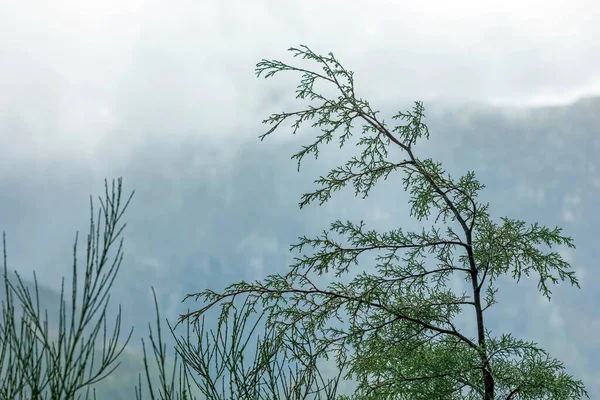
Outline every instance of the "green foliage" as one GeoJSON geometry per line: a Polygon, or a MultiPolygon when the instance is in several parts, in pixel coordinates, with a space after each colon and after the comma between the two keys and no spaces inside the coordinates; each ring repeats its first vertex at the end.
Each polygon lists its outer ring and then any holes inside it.
{"type": "MultiPolygon", "coordinates": [[[[318,199],[320,206],[349,183],[364,200],[378,180],[399,169],[404,172],[404,189],[410,193],[410,215],[423,222],[435,217],[430,229],[409,233],[400,228],[382,233],[365,229],[365,222],[336,221],[318,238],[301,237],[289,250],[315,249],[313,254],[297,256],[286,274],[272,274],[262,281],[234,283],[219,294],[209,289],[188,297],[202,298],[206,306],[180,316],[178,324],[187,320],[187,339],[175,337],[177,345],[171,378],[167,379],[166,347],[163,343],[157,302],[154,294],[158,330],[157,342],[149,326],[150,339],[159,374],[159,386],[152,384],[143,340],[144,367],[150,399],[194,399],[190,376],[205,399],[338,399],[407,399],[561,400],[589,398],[582,382],[565,373],[564,365],[533,343],[514,338],[510,333],[494,338],[485,327],[484,312],[496,303],[498,277],[509,274],[518,282],[522,275],[538,275],[538,290],[550,301],[550,285],[565,281],[580,286],[569,264],[556,252],[543,252],[538,246],[565,245],[574,249],[572,239],[561,235],[561,231],[502,217],[502,226],[490,219],[489,206],[476,200],[483,187],[471,171],[455,180],[437,162],[416,157],[412,149],[419,138],[429,138],[422,102],[416,102],[414,110],[391,117],[408,123],[389,128],[366,101],[355,96],[353,73],[344,69],[330,52],[328,57],[318,56],[305,46],[289,49],[297,56],[321,64],[323,74],[266,59],[257,64],[256,73],[268,77],[285,70],[303,73],[296,97],[321,103],[296,112],[275,114],[264,122],[275,126],[259,138],[264,139],[290,117],[296,118],[292,126],[294,134],[305,121],[316,120],[311,126],[322,130],[316,141],[292,156],[300,163],[307,153],[318,157],[320,144],[329,143],[340,127],[340,148],[351,137],[354,120],[362,121],[361,154],[315,181],[319,188],[302,196],[300,209],[318,199]],[[337,278],[354,271],[362,254],[377,253],[374,273],[359,272],[350,283],[335,282],[321,288],[314,279],[333,270],[337,278]],[[265,315],[263,339],[258,338],[251,368],[245,368],[248,344],[265,315]],[[219,303],[221,307],[216,333],[204,333],[205,314],[219,303]],[[333,353],[339,374],[326,382],[318,365],[333,353]],[[314,91],[314,83],[319,80],[332,85],[341,94],[333,100],[314,91]],[[337,393],[337,388],[343,373],[345,379],[354,379],[359,383],[352,397],[337,393]],[[473,317],[478,333],[471,338],[455,318],[464,313],[473,317]],[[461,276],[469,285],[470,290],[458,294],[448,287],[448,279],[461,276]],[[389,145],[398,145],[407,157],[399,162],[387,161],[389,145]],[[189,325],[197,330],[197,345],[190,343],[189,325]],[[183,364],[179,366],[179,386],[174,386],[178,356],[183,364]],[[253,315],[257,315],[246,338],[244,334],[253,315]],[[235,305],[236,298],[245,298],[241,308],[235,305]],[[347,325],[343,329],[331,324],[331,320],[347,325]],[[335,235],[346,237],[346,243],[335,239],[335,235]]],[[[82,303],[77,320],[77,279],[76,240],[74,253],[71,319],[68,332],[62,285],[58,342],[49,338],[47,317],[42,325],[36,284],[36,304],[20,278],[18,288],[8,280],[4,240],[4,276],[6,293],[1,330],[0,373],[3,377],[0,399],[61,399],[88,398],[91,386],[112,373],[118,365],[107,372],[131,337],[117,353],[116,344],[120,330],[120,311],[106,351],[106,307],[109,292],[122,260],[122,240],[111,264],[107,255],[125,226],[117,227],[130,198],[121,209],[121,179],[102,202],[103,235],[91,217],[82,303]],[[95,339],[103,322],[105,331],[101,365],[94,373],[95,339]],[[15,325],[14,293],[24,307],[19,334],[15,325]],[[83,331],[103,303],[105,307],[86,342],[83,331]]],[[[140,373],[135,393],[138,400],[143,398],[140,373]]]]}
{"type": "MultiPolygon", "coordinates": [[[[35,300],[17,272],[18,286],[8,279],[6,241],[4,237],[4,275],[6,303],[3,302],[3,321],[0,327],[0,374],[2,381],[0,388],[0,399],[57,400],[89,398],[91,392],[96,399],[96,385],[112,374],[121,363],[112,366],[122,354],[131,336],[133,328],[122,348],[116,349],[120,328],[120,310],[117,317],[113,337],[106,343],[106,309],[109,299],[109,293],[123,258],[121,240],[112,261],[109,256],[125,225],[119,226],[119,222],[133,195],[121,205],[122,183],[120,178],[116,191],[114,181],[110,195],[106,184],[104,201],[100,198],[101,208],[95,223],[92,203],[90,229],[87,239],[86,267],[81,307],[78,307],[77,266],[77,238],[74,247],[71,322],[67,322],[67,312],[64,300],[64,283],[61,291],[58,333],[49,330],[47,311],[42,323],[37,279],[34,278],[35,300]],[[98,352],[96,340],[101,324],[104,328],[101,365],[94,370],[94,361],[98,352]],[[14,294],[21,303],[20,330],[16,327],[14,294]],[[103,304],[104,308],[95,322],[94,317],[103,304]],[[91,332],[85,328],[93,323],[91,332]],[[101,235],[100,226],[105,227],[101,235]]],[[[314,381],[326,382],[309,358],[292,369],[285,371],[280,349],[272,344],[276,342],[272,329],[266,330],[263,342],[259,341],[252,368],[245,368],[244,357],[250,338],[242,337],[252,309],[243,305],[240,318],[236,307],[231,331],[228,322],[223,333],[219,324],[218,335],[205,333],[203,324],[197,335],[197,345],[191,344],[188,324],[187,339],[178,338],[169,324],[169,330],[177,342],[174,363],[167,362],[166,346],[163,342],[160,318],[156,296],[153,290],[156,314],[157,336],[149,324],[149,337],[158,371],[158,383],[149,367],[145,342],[142,338],[144,371],[147,391],[142,390],[142,376],[138,374],[138,384],[134,389],[136,400],[142,400],[148,394],[151,400],[232,399],[306,399],[308,389],[314,381]],[[228,389],[225,388],[225,371],[229,372],[228,389]],[[196,379],[190,372],[197,372],[201,379],[196,379]],[[174,384],[178,365],[178,385],[174,384]],[[273,395],[264,395],[266,387],[273,395]],[[168,367],[172,366],[170,379],[168,367]]],[[[328,384],[328,393],[335,393],[338,378],[328,384]]],[[[253,325],[250,335],[255,331],[260,318],[253,325]]],[[[316,398],[322,398],[320,392],[316,398]]]]}
{"type": "Polygon", "coordinates": [[[4,278],[6,303],[2,302],[2,322],[0,336],[2,348],[0,352],[0,374],[3,378],[0,390],[0,399],[66,399],[81,398],[82,392],[89,398],[91,385],[103,379],[115,370],[119,364],[112,367],[130,339],[133,329],[122,348],[117,349],[117,342],[120,332],[121,313],[119,309],[112,337],[106,347],[106,309],[109,297],[108,292],[118,272],[122,259],[122,240],[111,262],[109,255],[111,247],[119,237],[125,226],[117,226],[131,198],[122,206],[121,201],[121,180],[116,190],[113,182],[111,195],[105,185],[105,202],[100,199],[101,207],[96,220],[104,219],[104,228],[101,236],[100,225],[94,223],[93,205],[90,198],[91,211],[90,228],[87,238],[87,252],[82,305],[77,307],[77,237],[73,248],[73,279],[70,324],[67,320],[64,299],[64,278],[61,289],[58,335],[58,340],[52,340],[48,327],[48,312],[42,324],[37,279],[34,274],[36,298],[35,302],[17,272],[18,286],[13,285],[8,278],[7,269],[6,238],[3,234],[4,264],[4,278]],[[102,325],[104,344],[99,367],[94,370],[96,352],[95,341],[102,325]],[[15,324],[14,294],[23,306],[19,331],[15,324]],[[87,339],[83,333],[103,304],[104,306],[87,339]]]}
{"type": "Polygon", "coordinates": [[[533,343],[515,339],[510,334],[495,338],[485,329],[484,312],[495,303],[497,277],[508,274],[519,281],[522,275],[537,274],[541,293],[550,300],[549,284],[567,280],[573,285],[579,286],[570,265],[556,252],[544,253],[537,245],[574,247],[570,237],[561,236],[561,228],[550,229],[533,224],[527,229],[523,221],[502,218],[502,225],[495,224],[488,213],[489,205],[480,203],[476,198],[484,186],[477,181],[472,170],[455,180],[431,159],[420,159],[413,152],[419,138],[429,138],[422,102],[416,102],[412,111],[395,115],[392,119],[407,122],[389,128],[366,101],[356,96],[352,71],[345,70],[331,52],[328,56],[317,55],[306,46],[289,49],[295,56],[320,64],[322,73],[271,60],[263,60],[257,64],[256,74],[268,78],[284,70],[303,74],[295,97],[310,100],[310,106],[298,111],[273,114],[263,122],[273,126],[260,137],[262,141],[290,117],[294,135],[304,122],[314,121],[311,126],[320,130],[316,140],[292,156],[300,164],[304,156],[311,153],[318,159],[319,146],[330,142],[339,128],[340,149],[353,134],[353,123],[357,119],[363,123],[358,145],[362,147],[362,154],[316,180],[317,190],[302,195],[301,208],[317,200],[321,206],[337,191],[351,183],[357,196],[366,198],[376,182],[398,169],[404,171],[404,189],[410,193],[410,215],[423,222],[435,216],[432,228],[416,233],[398,229],[383,233],[364,229],[365,223],[335,221],[323,235],[312,239],[304,236],[290,250],[302,251],[306,245],[316,249],[313,254],[297,257],[287,273],[270,275],[263,281],[234,283],[220,293],[208,290],[187,297],[201,298],[207,304],[197,311],[180,316],[179,323],[188,320],[197,323],[201,315],[221,303],[220,327],[237,296],[245,296],[251,310],[257,307],[269,312],[266,327],[276,332],[270,345],[283,350],[288,361],[327,359],[333,352],[339,372],[346,371],[344,379],[357,378],[359,384],[353,397],[330,394],[327,399],[579,399],[588,395],[583,384],[564,372],[564,366],[533,343]],[[376,251],[375,273],[360,272],[350,283],[335,282],[321,288],[314,279],[334,269],[336,278],[350,272],[351,264],[359,265],[359,255],[376,251]],[[477,337],[469,337],[455,320],[462,312],[472,316],[477,328],[477,337]],[[456,275],[469,283],[470,290],[459,294],[448,288],[448,280],[456,275]],[[332,85],[339,94],[338,98],[329,98],[313,90],[317,81],[332,85]],[[388,147],[393,143],[405,153],[405,159],[399,162],[388,161],[388,147]],[[331,320],[349,325],[344,329],[332,326],[331,320]],[[345,236],[347,244],[335,240],[334,234],[345,236]],[[426,261],[426,252],[434,255],[435,262],[426,261]]]}

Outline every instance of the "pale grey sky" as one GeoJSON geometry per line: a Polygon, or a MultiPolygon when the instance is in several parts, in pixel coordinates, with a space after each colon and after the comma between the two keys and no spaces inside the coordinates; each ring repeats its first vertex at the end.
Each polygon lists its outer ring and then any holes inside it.
{"type": "Polygon", "coordinates": [[[600,94],[600,42],[594,39],[600,36],[600,3],[592,0],[569,1],[511,0],[500,2],[465,1],[320,1],[184,1],[100,0],[50,2],[42,0],[5,1],[0,12],[0,75],[2,124],[25,124],[28,134],[15,137],[14,129],[1,130],[2,151],[12,158],[51,158],[66,155],[98,164],[106,147],[118,141],[119,150],[112,149],[113,162],[127,156],[135,147],[152,136],[171,141],[193,134],[229,146],[243,142],[238,128],[258,126],[257,111],[273,104],[271,92],[295,80],[291,77],[266,84],[254,78],[253,67],[262,58],[291,59],[285,49],[303,43],[322,53],[333,51],[346,67],[356,72],[358,90],[373,103],[456,98],[512,105],[566,104],[581,96],[600,94]]]}

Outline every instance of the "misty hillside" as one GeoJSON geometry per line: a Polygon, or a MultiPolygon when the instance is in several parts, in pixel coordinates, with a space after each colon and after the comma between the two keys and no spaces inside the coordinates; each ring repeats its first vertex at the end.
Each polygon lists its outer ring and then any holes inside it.
{"type": "MultiPolygon", "coordinates": [[[[115,285],[111,310],[116,310],[116,302],[123,304],[122,339],[133,325],[136,329],[117,375],[108,381],[113,391],[108,398],[130,399],[141,368],[140,337],[147,338],[149,321],[156,328],[150,285],[156,288],[162,318],[174,323],[179,313],[201,305],[192,301],[181,303],[185,295],[209,288],[218,290],[235,281],[261,279],[270,273],[283,272],[297,254],[287,251],[300,235],[317,236],[336,219],[365,220],[368,229],[417,228],[421,225],[409,218],[400,173],[392,174],[364,202],[355,198],[351,187],[335,194],[329,203],[319,208],[317,203],[298,211],[299,196],[314,187],[313,181],[360,151],[350,143],[340,151],[336,143],[323,147],[318,160],[306,157],[298,174],[296,161],[289,158],[304,145],[311,143],[315,134],[306,129],[291,140],[255,140],[231,156],[202,142],[146,143],[114,174],[123,176],[126,191],[136,189],[133,205],[126,213],[125,259],[115,285]],[[214,174],[208,174],[210,164],[218,167],[214,174]]],[[[497,306],[490,312],[490,327],[496,335],[507,330],[526,340],[534,340],[567,365],[567,371],[585,382],[591,398],[600,398],[600,338],[594,333],[600,321],[597,262],[599,255],[597,227],[600,221],[597,210],[600,193],[600,97],[593,97],[562,107],[546,107],[526,110],[475,106],[437,108],[436,103],[424,104],[431,140],[421,140],[414,148],[416,157],[438,159],[454,178],[474,169],[477,179],[486,185],[479,199],[490,204],[490,213],[495,223],[505,216],[552,227],[563,226],[565,235],[572,236],[578,249],[566,256],[580,278],[581,290],[562,286],[553,290],[552,305],[561,311],[556,320],[548,303],[540,302],[534,281],[521,282],[518,286],[509,280],[500,289],[497,306]]],[[[69,163],[48,167],[48,175],[38,179],[34,172],[18,178],[0,177],[0,227],[10,239],[12,229],[21,235],[34,227],[52,235],[53,226],[45,226],[19,208],[34,193],[52,190],[53,169],[69,170],[69,163]],[[17,190],[26,180],[29,190],[17,190]]],[[[28,279],[32,270],[48,269],[50,264],[67,261],[72,249],[47,245],[48,256],[16,254],[25,244],[16,244],[9,252],[9,265],[28,279]]],[[[87,176],[73,172],[73,182],[62,187],[57,199],[71,199],[87,176]]],[[[59,294],[51,283],[43,289],[44,305],[58,304],[59,294]]],[[[389,125],[396,110],[381,110],[389,125]]],[[[240,132],[240,135],[255,137],[263,132],[240,132]]],[[[78,209],[89,205],[80,195],[78,209]]],[[[68,205],[59,211],[68,217],[68,205]]],[[[103,188],[98,185],[93,195],[100,194],[103,188]]],[[[170,336],[165,323],[162,335],[170,336]]],[[[292,135],[282,129],[277,135],[292,135]]],[[[77,220],[78,226],[84,226],[85,220],[77,220]]],[[[391,158],[401,153],[390,151],[391,158]]]]}

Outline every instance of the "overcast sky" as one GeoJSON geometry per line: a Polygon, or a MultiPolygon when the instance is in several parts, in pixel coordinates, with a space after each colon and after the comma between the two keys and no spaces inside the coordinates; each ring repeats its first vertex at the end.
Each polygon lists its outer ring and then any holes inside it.
{"type": "Polygon", "coordinates": [[[255,138],[239,133],[260,123],[256,111],[272,104],[270,90],[290,82],[283,79],[267,83],[254,77],[254,65],[262,58],[290,59],[285,49],[305,43],[319,53],[333,52],[347,68],[355,71],[359,90],[373,102],[460,98],[512,105],[566,104],[581,96],[600,94],[600,48],[599,3],[593,0],[565,1],[540,0],[491,2],[471,1],[372,1],[368,3],[353,1],[169,1],[111,0],[63,1],[21,0],[4,2],[0,12],[1,89],[0,109],[11,121],[26,116],[27,135],[14,136],[11,130],[2,130],[3,151],[15,158],[70,156],[97,163],[102,150],[110,143],[119,142],[119,155],[113,148],[112,157],[122,157],[151,135],[171,141],[187,135],[201,135],[227,146],[255,138]],[[128,133],[118,129],[127,123],[128,133]]]}
{"type": "MultiPolygon", "coordinates": [[[[125,267],[115,295],[130,312],[151,299],[150,285],[181,285],[160,294],[172,321],[183,289],[190,287],[182,268],[199,261],[221,274],[210,283],[232,282],[247,276],[253,279],[275,264],[290,261],[288,249],[300,234],[317,235],[337,218],[349,218],[361,212],[389,230],[391,217],[376,206],[351,205],[352,193],[324,211],[297,211],[297,201],[324,169],[316,166],[297,176],[295,161],[286,164],[292,153],[278,154],[279,146],[293,137],[285,131],[260,144],[257,137],[266,130],[261,123],[270,113],[293,110],[298,75],[281,75],[267,81],[255,78],[254,65],[263,58],[293,62],[288,47],[305,44],[321,55],[332,51],[345,67],[355,72],[356,91],[376,109],[401,110],[413,101],[472,102],[518,107],[568,104],[582,97],[600,95],[600,3],[596,1],[507,1],[498,2],[464,1],[243,1],[143,1],[139,0],[67,1],[20,0],[4,2],[0,8],[0,230],[8,231],[9,269],[17,269],[30,278],[33,268],[48,286],[58,289],[61,275],[71,276],[69,260],[75,229],[85,232],[90,195],[102,195],[104,178],[124,177],[126,192],[136,189],[126,247],[133,265],[125,267]],[[250,261],[250,272],[237,272],[231,257],[250,261]]],[[[574,294],[569,307],[540,311],[536,321],[549,321],[572,334],[568,318],[590,321],[579,340],[589,340],[600,319],[591,303],[580,309],[574,294]]],[[[580,373],[594,374],[578,357],[588,356],[587,363],[595,362],[584,347],[563,349],[570,365],[581,364],[580,373]]],[[[585,223],[554,215],[551,210],[540,224],[551,226],[562,222],[585,223]]],[[[549,328],[529,321],[532,328],[542,343],[549,328]]],[[[127,321],[147,321],[155,310],[147,308],[127,321]]],[[[498,168],[477,154],[464,157],[465,162],[484,159],[482,168],[498,168]]],[[[343,163],[351,153],[338,154],[334,145],[331,157],[343,163]]],[[[585,265],[587,279],[598,279],[591,265],[585,265]]],[[[519,181],[524,188],[537,194],[541,189],[519,181]]],[[[566,341],[561,335],[552,346],[558,349],[566,341]]],[[[145,337],[144,324],[136,332],[145,337]]],[[[198,282],[197,292],[207,286],[198,282]]]]}

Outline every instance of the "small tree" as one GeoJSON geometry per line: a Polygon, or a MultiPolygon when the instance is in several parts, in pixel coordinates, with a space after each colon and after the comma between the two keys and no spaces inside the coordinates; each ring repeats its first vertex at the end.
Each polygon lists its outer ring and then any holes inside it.
{"type": "MultiPolygon", "coordinates": [[[[159,367],[160,383],[157,397],[151,382],[144,346],[144,357],[145,371],[151,399],[172,400],[195,399],[190,382],[190,372],[195,371],[201,379],[191,378],[205,399],[210,400],[234,399],[239,400],[273,400],[277,399],[296,400],[311,398],[316,399],[334,399],[341,374],[326,382],[315,363],[316,359],[309,350],[295,343],[280,345],[275,337],[275,329],[265,328],[263,339],[258,338],[252,365],[246,368],[245,361],[247,349],[251,339],[265,313],[264,309],[257,320],[253,322],[245,338],[246,327],[252,313],[256,311],[247,299],[239,309],[232,304],[219,320],[216,334],[205,332],[204,316],[196,337],[196,346],[190,343],[189,323],[186,338],[176,338],[173,328],[169,324],[169,328],[176,340],[176,358],[180,355],[182,364],[179,368],[179,389],[174,388],[175,366],[172,372],[170,383],[166,380],[165,361],[165,352],[160,333],[160,320],[157,305],[158,346],[154,340],[151,328],[150,334],[156,361],[159,367]],[[284,357],[288,354],[296,354],[297,359],[294,363],[284,357]],[[233,311],[230,319],[229,311],[233,311]],[[312,389],[316,384],[317,390],[312,389]]],[[[141,377],[135,391],[137,400],[142,400],[141,377]]]]}
{"type": "MultiPolygon", "coordinates": [[[[64,299],[64,277],[60,296],[58,333],[48,323],[48,311],[39,308],[48,306],[40,297],[35,271],[34,279],[35,301],[27,286],[15,270],[18,285],[14,285],[8,277],[6,235],[3,234],[5,300],[2,304],[2,320],[0,324],[0,399],[55,400],[90,398],[90,392],[96,400],[96,385],[115,371],[120,364],[116,362],[134,333],[132,328],[126,341],[119,349],[117,344],[121,323],[121,309],[117,316],[112,338],[106,344],[106,309],[110,297],[109,292],[123,260],[123,240],[121,239],[115,253],[114,248],[126,225],[118,225],[134,193],[122,204],[122,180],[118,179],[117,189],[113,180],[111,194],[105,182],[105,200],[100,199],[101,208],[95,221],[93,205],[90,198],[91,213],[88,237],[83,294],[78,290],[77,235],[74,246],[71,307],[66,306],[64,299]],[[95,341],[102,326],[104,331],[100,366],[94,368],[95,355],[99,349],[95,341]],[[20,329],[17,329],[14,298],[15,294],[20,303],[20,329]],[[78,293],[82,296],[80,308],[78,293]],[[70,323],[66,316],[70,310],[70,323]]],[[[178,346],[170,380],[168,379],[166,347],[163,343],[159,310],[153,288],[158,335],[156,340],[149,325],[149,336],[158,370],[158,383],[151,379],[144,340],[142,339],[143,357],[147,385],[150,399],[171,400],[196,399],[197,390],[193,390],[190,380],[190,372],[192,368],[208,378],[200,380],[192,379],[206,400],[226,399],[224,385],[219,393],[217,381],[224,382],[223,373],[227,367],[230,377],[229,392],[234,399],[259,399],[260,385],[257,377],[263,373],[269,375],[271,390],[276,393],[283,391],[286,399],[301,399],[291,391],[301,385],[288,385],[288,378],[283,375],[280,363],[270,363],[258,371],[244,368],[244,352],[249,340],[242,337],[249,314],[245,306],[241,311],[241,317],[234,315],[233,329],[213,335],[214,345],[210,342],[208,334],[204,335],[204,326],[198,334],[198,346],[191,346],[188,326],[186,345],[176,338],[178,346]],[[175,369],[179,365],[179,386],[175,386],[175,369]],[[194,362],[178,363],[179,354],[187,361],[194,362]],[[211,368],[213,362],[217,366],[216,375],[211,368]],[[228,348],[231,333],[231,349],[228,348]]],[[[268,355],[270,361],[275,360],[278,352],[264,346],[255,359],[268,355]]],[[[143,398],[141,373],[134,391],[136,400],[143,398]]],[[[312,375],[303,374],[301,379],[290,374],[289,379],[295,382],[315,379],[312,375]]],[[[272,331],[266,333],[267,343],[273,342],[272,331]]],[[[254,325],[250,334],[254,331],[260,319],[254,325]]],[[[312,374],[319,372],[311,369],[312,374]]]]}
{"type": "MultiPolygon", "coordinates": [[[[316,119],[312,126],[322,129],[316,141],[291,157],[298,159],[298,170],[304,156],[312,152],[317,159],[320,145],[331,141],[335,132],[341,127],[340,149],[351,136],[354,120],[362,121],[362,154],[316,180],[319,189],[301,196],[300,209],[316,200],[322,205],[338,190],[352,182],[356,196],[367,197],[376,182],[398,169],[404,170],[403,187],[410,192],[410,215],[422,221],[435,216],[431,229],[405,233],[401,228],[383,233],[364,229],[365,224],[337,220],[319,237],[312,239],[304,236],[290,249],[317,248],[314,254],[298,257],[287,273],[270,275],[262,282],[231,284],[221,294],[208,290],[187,297],[202,298],[206,305],[199,310],[180,316],[178,324],[186,320],[195,324],[212,307],[221,304],[220,327],[237,297],[246,296],[248,310],[255,311],[257,306],[268,312],[266,327],[275,333],[257,351],[264,356],[256,362],[255,372],[269,367],[272,348],[285,353],[287,361],[303,363],[308,374],[316,368],[316,360],[334,352],[338,369],[347,371],[344,380],[357,376],[358,386],[351,399],[513,399],[579,399],[588,395],[582,383],[564,372],[564,365],[533,343],[521,340],[508,333],[494,338],[486,328],[484,314],[494,304],[498,277],[509,274],[518,282],[523,274],[539,276],[538,288],[546,298],[551,299],[549,284],[565,280],[579,287],[573,271],[557,252],[542,252],[537,245],[575,247],[570,237],[561,236],[561,228],[550,229],[510,218],[501,218],[501,223],[493,223],[488,212],[489,205],[477,201],[478,192],[484,188],[470,171],[456,181],[443,170],[440,163],[416,157],[414,150],[418,138],[429,136],[422,103],[416,102],[412,112],[400,112],[391,118],[408,123],[389,128],[366,101],[356,96],[352,71],[345,70],[332,54],[319,56],[305,46],[288,49],[298,56],[321,65],[323,72],[316,72],[275,61],[263,60],[257,64],[256,73],[267,78],[281,71],[295,71],[303,74],[295,97],[320,103],[299,111],[274,114],[263,122],[273,125],[261,139],[272,133],[288,118],[294,118],[293,133],[305,122],[316,119]],[[334,271],[337,278],[349,272],[351,263],[358,264],[358,257],[369,251],[377,252],[376,274],[363,271],[348,284],[334,282],[326,287],[320,287],[313,278],[334,271]],[[460,313],[471,315],[476,325],[476,336],[471,338],[455,320],[460,313]],[[340,94],[337,98],[329,98],[312,90],[316,80],[332,85],[340,94]],[[464,278],[470,287],[466,293],[456,293],[446,285],[452,275],[464,278]],[[393,143],[407,155],[403,161],[387,161],[388,147],[393,143]],[[334,318],[349,325],[346,330],[326,325],[334,318]],[[332,233],[347,236],[347,244],[334,240],[332,233]],[[435,255],[435,263],[425,263],[426,252],[435,255]]],[[[248,390],[254,390],[258,381],[251,381],[248,390]]],[[[299,383],[310,386],[307,379],[299,383]]],[[[204,379],[211,379],[205,370],[204,379]]]]}
{"type": "Polygon", "coordinates": [[[82,303],[78,308],[77,257],[77,235],[73,251],[73,272],[71,312],[70,323],[66,317],[66,309],[64,299],[64,277],[61,287],[58,335],[58,341],[51,338],[57,334],[49,331],[47,310],[42,324],[37,278],[34,271],[34,284],[36,297],[34,301],[29,290],[15,271],[18,281],[17,287],[8,279],[7,264],[6,237],[3,233],[4,277],[6,303],[2,301],[2,323],[0,327],[0,374],[2,381],[0,392],[1,399],[53,399],[70,399],[81,398],[81,392],[88,400],[91,386],[105,378],[117,368],[119,364],[112,366],[131,338],[133,327],[121,349],[117,349],[117,341],[120,334],[121,316],[120,306],[112,336],[106,344],[106,308],[110,297],[108,293],[118,272],[122,259],[122,239],[112,261],[108,253],[126,225],[118,226],[120,220],[133,195],[122,205],[121,200],[121,179],[116,190],[113,180],[111,195],[105,182],[105,202],[100,199],[101,205],[95,225],[93,205],[90,197],[91,214],[89,232],[87,238],[87,252],[82,303]],[[94,357],[97,350],[96,341],[101,326],[104,330],[103,349],[99,367],[94,370],[94,357]],[[16,330],[15,319],[14,294],[19,299],[22,310],[20,330],[16,330]],[[103,309],[92,327],[92,331],[86,339],[84,332],[103,304],[103,309]],[[102,215],[104,222],[102,236],[100,232],[100,219],[102,215]]]}

